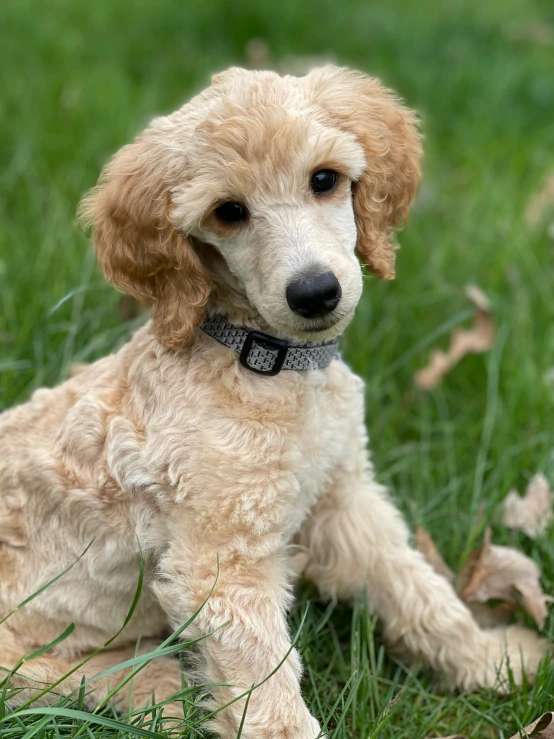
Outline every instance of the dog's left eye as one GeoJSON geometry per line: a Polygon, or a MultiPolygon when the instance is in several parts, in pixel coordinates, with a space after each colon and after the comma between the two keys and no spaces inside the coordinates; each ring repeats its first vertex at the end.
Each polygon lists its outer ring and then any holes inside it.
{"type": "Polygon", "coordinates": [[[235,203],[230,202],[224,203],[214,210],[220,221],[225,221],[225,223],[237,223],[240,221],[245,221],[248,216],[248,212],[245,207],[245,206],[240,203],[235,203]]]}
{"type": "Polygon", "coordinates": [[[314,174],[311,179],[311,189],[317,194],[330,192],[336,185],[338,178],[337,173],[329,169],[323,169],[314,174]]]}
{"type": "Polygon", "coordinates": [[[215,209],[216,216],[221,220],[228,223],[234,223],[242,221],[246,219],[248,215],[246,207],[239,203],[235,202],[226,202],[215,209]]]}

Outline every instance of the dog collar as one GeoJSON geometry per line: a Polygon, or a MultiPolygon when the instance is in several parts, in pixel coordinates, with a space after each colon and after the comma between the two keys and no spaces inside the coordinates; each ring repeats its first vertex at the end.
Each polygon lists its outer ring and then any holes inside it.
{"type": "Polygon", "coordinates": [[[270,376],[277,375],[282,369],[302,371],[327,367],[339,352],[337,339],[319,343],[308,342],[302,345],[294,345],[284,340],[273,337],[258,331],[249,331],[248,329],[233,325],[221,314],[206,317],[200,326],[201,330],[225,346],[234,350],[239,356],[240,364],[255,373],[270,376]]]}

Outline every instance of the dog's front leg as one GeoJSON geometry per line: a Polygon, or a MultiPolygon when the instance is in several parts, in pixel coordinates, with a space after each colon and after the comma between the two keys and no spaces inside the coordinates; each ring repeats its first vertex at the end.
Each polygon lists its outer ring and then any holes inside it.
{"type": "Polygon", "coordinates": [[[508,662],[516,681],[521,681],[523,671],[532,678],[545,651],[546,643],[533,632],[518,626],[488,631],[480,629],[469,611],[459,599],[448,581],[436,573],[420,554],[410,546],[408,530],[400,513],[389,499],[386,490],[376,482],[366,450],[365,432],[358,431],[329,490],[318,502],[300,534],[299,540],[310,552],[306,573],[326,596],[350,599],[358,592],[367,590],[371,608],[381,618],[387,642],[446,675],[452,686],[468,688],[496,686],[500,689],[507,688],[508,662]]]}
{"type": "Polygon", "coordinates": [[[200,608],[190,633],[209,636],[200,642],[202,679],[217,685],[211,689],[216,709],[233,702],[217,714],[210,727],[225,739],[235,739],[246,709],[241,736],[245,739],[315,739],[320,735],[320,727],[303,702],[299,681],[301,670],[299,656],[291,646],[285,613],[291,601],[290,582],[286,557],[282,554],[279,535],[272,533],[254,535],[247,527],[233,533],[227,525],[226,536],[215,541],[213,531],[187,541],[187,546],[174,544],[162,560],[157,588],[158,596],[174,627],[178,627],[200,608]],[[249,698],[236,699],[256,685],[249,698]]]}

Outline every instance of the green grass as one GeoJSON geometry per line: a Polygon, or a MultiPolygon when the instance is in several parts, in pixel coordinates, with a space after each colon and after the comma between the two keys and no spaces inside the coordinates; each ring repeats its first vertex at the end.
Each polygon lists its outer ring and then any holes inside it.
{"type": "MultiPolygon", "coordinates": [[[[63,380],[71,363],[96,359],[123,342],[133,328],[119,319],[116,293],[102,280],[84,236],[76,229],[74,215],[80,195],[94,183],[104,161],[156,113],[169,112],[207,82],[210,72],[244,60],[245,43],[256,35],[266,38],[277,61],[291,54],[334,54],[339,61],[377,74],[421,111],[426,139],[425,180],[408,230],[402,235],[396,283],[380,283],[368,277],[362,305],[343,343],[347,359],[367,381],[367,416],[379,478],[390,485],[411,526],[420,523],[430,530],[449,563],[456,568],[477,542],[500,500],[513,485],[521,488],[538,469],[554,480],[554,388],[545,383],[544,374],[554,363],[553,243],[545,227],[529,228],[523,216],[527,202],[554,164],[554,7],[549,0],[419,0],[303,0],[252,0],[185,2],[174,0],[51,0],[47,5],[31,0],[4,0],[0,10],[0,407],[23,401],[35,387],[63,380]],[[498,341],[489,355],[466,358],[434,393],[424,394],[413,390],[412,373],[426,363],[432,344],[446,345],[449,329],[468,315],[463,286],[476,281],[491,297],[499,326],[498,341]]],[[[534,686],[500,699],[491,693],[457,696],[444,692],[428,673],[413,674],[386,655],[366,609],[322,605],[308,588],[302,588],[290,619],[293,633],[311,603],[298,641],[306,668],[303,690],[315,713],[333,729],[335,739],[381,737],[418,739],[460,732],[473,737],[505,737],[553,705],[554,676],[547,666],[534,686]]],[[[134,717],[131,729],[103,713],[99,720],[66,711],[79,709],[79,702],[47,712],[3,716],[0,696],[1,739],[82,736],[115,737],[163,728],[148,715],[134,717]]],[[[520,546],[542,566],[546,591],[554,592],[554,546],[548,538],[533,543],[496,525],[495,541],[520,546]]],[[[185,738],[203,737],[196,693],[186,693],[189,720],[185,738]]]]}

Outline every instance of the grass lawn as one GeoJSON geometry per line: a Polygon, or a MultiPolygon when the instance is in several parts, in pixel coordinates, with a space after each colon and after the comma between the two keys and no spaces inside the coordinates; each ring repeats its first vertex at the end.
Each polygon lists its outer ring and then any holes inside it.
{"type": "MultiPolygon", "coordinates": [[[[117,295],[102,279],[86,239],[76,228],[74,215],[80,195],[94,184],[103,163],[155,114],[171,111],[207,82],[210,72],[245,60],[245,44],[253,37],[265,37],[277,62],[290,55],[333,54],[338,61],[378,74],[421,112],[426,139],[425,180],[408,229],[401,236],[397,281],[388,284],[367,278],[363,301],[342,345],[349,363],[367,380],[367,417],[379,479],[389,484],[412,526],[420,523],[430,530],[449,564],[457,570],[493,518],[493,510],[512,486],[522,487],[538,469],[554,480],[554,387],[543,379],[554,363],[553,240],[544,224],[531,229],[524,217],[526,205],[554,165],[554,6],[550,0],[342,0],[226,0],[96,0],[87,3],[76,0],[4,0],[0,5],[0,408],[25,400],[35,387],[63,380],[71,363],[96,359],[122,343],[134,327],[120,319],[117,295]],[[451,327],[467,320],[470,312],[462,290],[468,282],[477,282],[491,298],[499,328],[498,340],[489,355],[469,357],[431,394],[414,390],[412,375],[426,363],[432,345],[446,346],[451,327]]],[[[294,633],[308,604],[307,616],[298,641],[305,665],[304,693],[335,739],[383,737],[418,739],[462,732],[471,737],[507,737],[554,704],[554,675],[548,665],[534,686],[508,696],[448,694],[427,673],[414,674],[385,655],[372,620],[364,608],[328,607],[303,587],[290,621],[294,633]]],[[[142,729],[163,731],[149,715],[134,717],[134,727],[102,718],[62,716],[60,705],[49,714],[4,717],[0,696],[0,738],[139,735],[142,729]]],[[[513,544],[532,556],[543,570],[545,592],[554,592],[554,545],[548,537],[533,541],[494,525],[494,542],[513,544]]],[[[186,738],[205,736],[192,692],[186,738]]]]}

